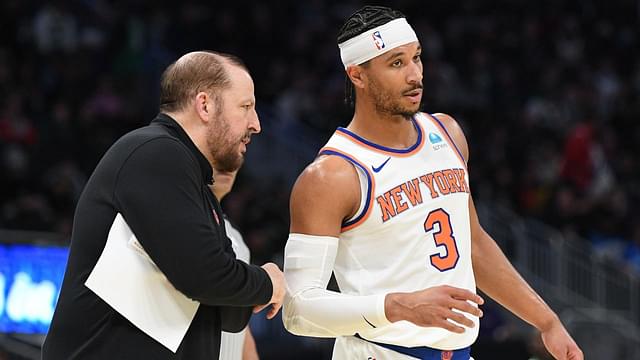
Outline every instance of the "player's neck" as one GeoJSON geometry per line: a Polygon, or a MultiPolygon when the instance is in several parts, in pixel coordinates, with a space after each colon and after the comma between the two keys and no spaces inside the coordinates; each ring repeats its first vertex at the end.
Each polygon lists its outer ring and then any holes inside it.
{"type": "Polygon", "coordinates": [[[399,115],[382,114],[374,108],[356,105],[356,107],[353,118],[347,129],[368,140],[382,146],[399,149],[407,148],[413,145],[417,140],[417,132],[412,122],[408,119],[399,115]]]}

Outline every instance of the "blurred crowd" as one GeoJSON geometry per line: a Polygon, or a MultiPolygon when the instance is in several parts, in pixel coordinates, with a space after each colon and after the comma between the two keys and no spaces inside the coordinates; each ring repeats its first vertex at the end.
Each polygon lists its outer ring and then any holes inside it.
{"type": "MultiPolygon", "coordinates": [[[[264,154],[259,162],[248,162],[223,206],[244,234],[256,263],[281,258],[288,231],[288,198],[293,178],[335,129],[348,123],[352,111],[344,105],[344,78],[335,39],[342,22],[364,2],[348,0],[335,1],[219,2],[186,0],[178,2],[138,0],[128,1],[87,0],[63,1],[4,0],[0,4],[0,228],[45,231],[70,234],[76,202],[88,178],[103,153],[120,135],[148,123],[157,112],[159,75],[166,66],[188,50],[211,49],[232,53],[244,59],[253,75],[264,133],[249,145],[249,156],[264,154]],[[278,144],[282,144],[281,156],[270,156],[278,144]],[[257,163],[264,166],[257,171],[249,169],[257,163]],[[289,168],[269,173],[268,168],[289,168]]],[[[407,14],[424,47],[424,111],[449,113],[461,123],[469,140],[471,185],[477,201],[506,207],[523,216],[533,217],[587,241],[597,254],[640,274],[640,215],[633,210],[640,197],[639,179],[640,119],[640,5],[635,1],[496,0],[424,1],[399,0],[388,3],[407,14]]],[[[498,315],[486,310],[481,340],[503,323],[498,315]]]]}
{"type": "MultiPolygon", "coordinates": [[[[126,131],[147,124],[157,112],[159,75],[166,66],[188,50],[213,49],[236,54],[245,60],[254,77],[259,108],[265,128],[287,129],[285,137],[312,136],[319,145],[339,126],[348,124],[351,112],[344,104],[344,79],[335,39],[343,20],[364,3],[357,1],[206,2],[202,1],[113,1],[99,0],[53,1],[8,0],[0,4],[0,228],[50,231],[70,234],[75,204],[89,175],[106,149],[126,131]]],[[[395,1],[390,5],[405,12],[423,44],[425,111],[449,113],[458,119],[466,133],[471,148],[470,169],[475,198],[481,201],[499,204],[590,241],[596,252],[640,273],[640,215],[633,210],[640,197],[639,183],[640,125],[640,9],[635,1],[528,1],[462,0],[455,3],[437,1],[395,1]]],[[[288,232],[288,197],[291,179],[261,178],[245,173],[225,205],[244,233],[257,261],[269,259],[281,252],[288,232]]],[[[258,145],[248,151],[262,151],[258,145]]]]}

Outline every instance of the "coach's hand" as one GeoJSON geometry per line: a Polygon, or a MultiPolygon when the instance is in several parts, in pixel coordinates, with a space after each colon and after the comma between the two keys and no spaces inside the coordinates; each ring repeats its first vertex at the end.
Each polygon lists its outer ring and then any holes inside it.
{"type": "Polygon", "coordinates": [[[275,263],[267,263],[261,266],[267,273],[269,275],[273,289],[271,298],[267,304],[255,306],[253,311],[255,314],[259,312],[270,305],[273,305],[267,314],[267,318],[271,319],[275,316],[282,306],[286,292],[286,282],[283,273],[275,263]]]}
{"type": "Polygon", "coordinates": [[[584,360],[584,355],[562,324],[559,319],[555,319],[553,323],[545,329],[541,329],[541,334],[543,342],[546,348],[553,357],[558,360],[584,360]]]}
{"type": "Polygon", "coordinates": [[[388,320],[392,322],[406,320],[423,327],[439,327],[457,333],[462,333],[466,330],[448,320],[450,320],[467,327],[474,327],[474,322],[460,312],[467,313],[477,317],[482,317],[482,311],[467,301],[482,305],[484,301],[480,296],[465,289],[443,285],[409,293],[389,293],[385,299],[385,313],[388,320]],[[461,312],[453,311],[454,309],[461,312]]]}

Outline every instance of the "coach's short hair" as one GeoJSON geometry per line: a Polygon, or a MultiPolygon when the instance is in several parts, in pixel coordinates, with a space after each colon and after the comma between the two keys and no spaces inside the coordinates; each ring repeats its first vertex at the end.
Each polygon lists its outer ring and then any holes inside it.
{"type": "Polygon", "coordinates": [[[161,76],[160,89],[160,112],[173,112],[183,110],[197,93],[204,91],[210,93],[219,103],[221,91],[229,87],[231,85],[225,63],[240,67],[248,72],[246,65],[237,57],[233,55],[211,51],[198,51],[186,54],[167,67],[161,76]]]}
{"type": "MultiPolygon", "coordinates": [[[[337,37],[337,43],[340,44],[365,32],[399,18],[406,18],[402,12],[383,6],[364,6],[349,17],[345,22],[339,31],[337,37]]],[[[353,85],[347,75],[345,86],[345,103],[349,106],[354,106],[355,95],[353,85]]],[[[361,65],[368,66],[368,61],[361,65]]]]}

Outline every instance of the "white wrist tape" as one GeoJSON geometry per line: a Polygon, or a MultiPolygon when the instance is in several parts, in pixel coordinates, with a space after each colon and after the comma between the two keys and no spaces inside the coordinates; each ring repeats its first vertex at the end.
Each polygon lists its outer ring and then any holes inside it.
{"type": "Polygon", "coordinates": [[[395,48],[418,40],[414,30],[407,22],[405,18],[399,18],[367,31],[339,44],[341,58],[345,69],[350,65],[359,65],[373,58],[383,54],[395,48]]]}
{"type": "Polygon", "coordinates": [[[348,295],[326,290],[333,269],[338,247],[338,238],[326,236],[317,236],[292,233],[289,237],[285,250],[284,272],[288,287],[283,310],[283,321],[286,329],[292,333],[300,335],[323,337],[333,337],[343,335],[352,335],[360,331],[383,326],[390,324],[385,315],[384,306],[385,294],[378,294],[362,296],[354,295],[348,295]]]}

